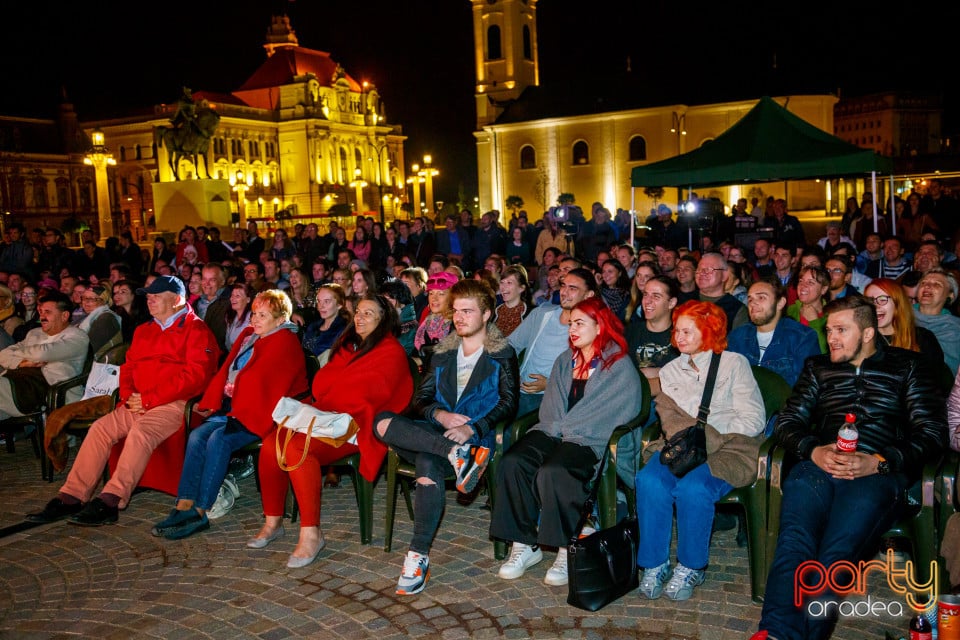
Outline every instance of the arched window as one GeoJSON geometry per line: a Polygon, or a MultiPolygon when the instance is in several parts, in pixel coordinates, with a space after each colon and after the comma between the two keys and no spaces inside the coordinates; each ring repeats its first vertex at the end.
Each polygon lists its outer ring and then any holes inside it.
{"type": "Polygon", "coordinates": [[[529,145],[524,145],[520,150],[520,169],[532,169],[536,167],[536,152],[533,146],[529,145]]]}
{"type": "Polygon", "coordinates": [[[646,143],[644,138],[639,135],[632,137],[629,142],[629,161],[642,161],[647,159],[646,143]]]}
{"type": "Polygon", "coordinates": [[[585,165],[589,164],[589,149],[588,145],[584,140],[579,140],[573,146],[573,165],[585,165]]]}
{"type": "Polygon", "coordinates": [[[524,24],[522,31],[523,47],[523,53],[524,59],[529,60],[533,60],[532,51],[531,36],[529,26],[524,24]]]}
{"type": "Polygon", "coordinates": [[[500,27],[496,25],[491,25],[487,31],[487,60],[496,60],[502,58],[501,45],[501,36],[500,27]]]}

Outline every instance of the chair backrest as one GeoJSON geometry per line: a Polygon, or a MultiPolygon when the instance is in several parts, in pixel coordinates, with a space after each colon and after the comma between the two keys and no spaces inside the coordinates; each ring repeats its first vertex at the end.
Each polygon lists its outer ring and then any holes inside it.
{"type": "Polygon", "coordinates": [[[97,361],[105,364],[122,365],[125,361],[126,353],[130,345],[129,343],[122,343],[111,347],[105,352],[101,356],[97,361]]]}
{"type": "Polygon", "coordinates": [[[767,421],[782,408],[792,393],[792,388],[783,377],[771,370],[759,365],[753,365],[751,368],[763,398],[767,421]]]}
{"type": "Polygon", "coordinates": [[[311,385],[314,377],[321,367],[319,357],[304,348],[304,355],[306,363],[306,371],[308,386],[311,385]]]}

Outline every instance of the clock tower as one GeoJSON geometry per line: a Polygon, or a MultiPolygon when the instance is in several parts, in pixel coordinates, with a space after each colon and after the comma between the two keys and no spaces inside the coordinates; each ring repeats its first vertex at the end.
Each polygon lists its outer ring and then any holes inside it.
{"type": "Polygon", "coordinates": [[[476,86],[475,93],[478,129],[495,121],[510,101],[516,99],[526,87],[539,85],[536,18],[536,0],[471,0],[473,7],[473,18],[476,73],[476,86]]]}

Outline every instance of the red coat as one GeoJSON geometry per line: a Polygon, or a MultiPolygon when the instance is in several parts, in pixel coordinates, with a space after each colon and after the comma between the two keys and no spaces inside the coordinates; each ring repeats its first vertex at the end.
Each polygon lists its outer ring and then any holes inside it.
{"type": "MultiPolygon", "coordinates": [[[[263,438],[274,428],[272,410],[282,396],[294,397],[308,390],[305,362],[299,340],[294,332],[282,328],[268,336],[257,340],[254,344],[251,358],[236,377],[231,409],[228,415],[235,417],[245,428],[263,438]]],[[[221,408],[224,396],[223,392],[230,369],[245,339],[253,333],[253,327],[247,327],[236,340],[230,353],[217,373],[211,381],[199,404],[199,408],[216,411],[221,408]]]]}
{"type": "MultiPolygon", "coordinates": [[[[133,392],[139,392],[145,409],[179,400],[187,400],[203,392],[215,370],[219,355],[219,349],[211,331],[189,308],[185,314],[164,332],[153,319],[137,327],[120,373],[120,402],[125,402],[133,392]]],[[[186,430],[181,428],[161,443],[154,451],[138,485],[176,496],[186,446],[186,430]]],[[[124,438],[113,447],[109,463],[110,472],[113,473],[125,442],[124,438]]]]}
{"type": "Polygon", "coordinates": [[[137,326],[120,373],[120,401],[124,402],[135,392],[141,394],[144,409],[148,410],[154,407],[178,400],[187,400],[204,392],[217,367],[220,351],[213,334],[204,322],[189,307],[185,314],[174,321],[173,325],[163,331],[154,319],[137,326]]]}
{"type": "Polygon", "coordinates": [[[359,425],[357,442],[361,452],[360,474],[367,480],[374,481],[386,456],[387,448],[373,433],[373,422],[377,414],[384,411],[400,413],[409,405],[413,392],[413,383],[406,353],[396,337],[388,335],[377,346],[354,362],[354,354],[346,349],[339,350],[315,376],[312,384],[313,404],[316,408],[326,411],[349,413],[359,425]]]}

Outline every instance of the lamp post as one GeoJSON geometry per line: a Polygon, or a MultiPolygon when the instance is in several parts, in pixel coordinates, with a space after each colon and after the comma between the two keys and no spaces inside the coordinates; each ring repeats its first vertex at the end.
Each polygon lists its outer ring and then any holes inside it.
{"type": "Polygon", "coordinates": [[[113,234],[113,222],[111,213],[107,174],[107,166],[116,166],[116,161],[105,145],[105,135],[100,129],[95,129],[92,133],[92,150],[84,156],[84,164],[94,167],[95,176],[100,238],[105,239],[113,234]]]}
{"type": "MultiPolygon", "coordinates": [[[[376,151],[376,160],[378,169],[376,174],[379,202],[380,222],[382,227],[385,227],[385,213],[383,201],[383,194],[382,189],[384,178],[384,163],[389,164],[389,157],[384,161],[381,154],[388,149],[387,141],[384,141],[378,144],[372,144],[373,149],[376,151]]],[[[396,219],[396,212],[394,209],[394,219],[396,219]]],[[[385,174],[389,177],[389,169],[385,174]]],[[[370,160],[373,161],[372,157],[370,160]]]]}
{"type": "Polygon", "coordinates": [[[407,183],[412,184],[415,217],[420,217],[422,214],[421,210],[420,191],[420,184],[425,181],[420,172],[420,168],[418,164],[413,164],[412,166],[411,177],[407,179],[407,183]]]}
{"type": "Polygon", "coordinates": [[[440,172],[431,166],[432,160],[432,156],[428,154],[423,156],[424,167],[419,173],[423,176],[426,182],[426,195],[427,213],[431,212],[434,205],[433,196],[433,177],[438,176],[440,172]]]}
{"type": "MultiPolygon", "coordinates": [[[[124,180],[125,189],[134,188],[137,192],[140,212],[138,216],[133,217],[133,235],[137,242],[143,239],[141,234],[146,222],[146,211],[143,190],[140,185],[125,179],[124,180]]],[[[126,201],[131,202],[132,198],[128,195],[126,201]]]]}
{"type": "Polygon", "coordinates": [[[356,203],[357,209],[356,213],[362,213],[363,201],[362,191],[368,184],[361,176],[362,170],[359,167],[354,170],[354,180],[349,183],[349,186],[355,188],[356,194],[356,203]]]}
{"type": "Polygon", "coordinates": [[[687,132],[685,128],[685,114],[678,114],[675,110],[672,114],[672,123],[670,132],[676,135],[677,147],[677,155],[681,155],[682,151],[681,142],[682,136],[686,136],[687,132]]]}
{"type": "Polygon", "coordinates": [[[246,208],[245,193],[252,185],[252,175],[246,176],[242,170],[238,170],[235,175],[231,180],[233,186],[233,190],[237,192],[238,212],[238,226],[241,230],[246,228],[246,208]]]}

